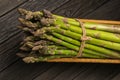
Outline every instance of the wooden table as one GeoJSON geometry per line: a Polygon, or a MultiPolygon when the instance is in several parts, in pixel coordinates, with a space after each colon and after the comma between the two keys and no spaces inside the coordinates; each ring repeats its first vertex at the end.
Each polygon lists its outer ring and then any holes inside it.
{"type": "Polygon", "coordinates": [[[80,18],[93,19],[97,19],[116,20],[120,21],[120,0],[0,0],[0,80],[119,80],[120,78],[120,64],[103,64],[83,63],[44,63],[46,62],[31,64],[26,64],[22,62],[20,58],[15,55],[19,50],[19,44],[21,41],[23,37],[23,32],[22,32],[18,29],[15,27],[20,24],[19,23],[17,18],[20,16],[17,11],[17,8],[21,7],[30,10],[35,10],[33,11],[45,9],[49,10],[53,13],[68,17],[80,18]]]}

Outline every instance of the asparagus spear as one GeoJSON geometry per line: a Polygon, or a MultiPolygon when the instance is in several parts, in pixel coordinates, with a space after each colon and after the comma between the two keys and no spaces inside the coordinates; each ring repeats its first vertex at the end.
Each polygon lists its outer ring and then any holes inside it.
{"type": "MultiPolygon", "coordinates": [[[[26,36],[32,36],[32,40],[28,38],[29,39],[24,40],[23,45],[21,49],[24,51],[26,51],[32,53],[32,51],[34,55],[38,53],[40,53],[38,54],[44,53],[44,55],[33,56],[29,55],[24,60],[28,59],[28,62],[37,62],[42,60],[44,61],[50,59],[65,57],[72,57],[76,56],[76,55],[79,50],[80,44],[80,40],[82,35],[82,31],[80,27],[79,22],[74,19],[70,18],[67,18],[60,16],[52,14],[48,11],[45,10],[41,12],[40,11],[34,12],[28,11],[23,9],[19,9],[20,12],[24,15],[25,15],[25,19],[19,18],[19,19],[22,23],[25,26],[23,27],[19,27],[22,29],[26,32],[32,33],[26,36]],[[36,46],[36,41],[40,41],[42,38],[44,42],[45,40],[51,44],[47,44],[41,45],[43,44],[37,44],[36,46]],[[53,53],[53,55],[45,55],[45,54],[50,54],[53,53]],[[60,45],[62,46],[58,48],[58,45],[60,45]],[[53,47],[55,47],[56,48],[52,50],[53,47]],[[52,47],[51,45],[52,43],[52,47]],[[47,53],[46,52],[47,50],[47,53]]],[[[91,36],[90,40],[88,40],[86,41],[86,45],[82,55],[82,57],[102,58],[120,58],[120,54],[116,52],[116,51],[120,51],[119,46],[120,48],[120,43],[119,45],[120,40],[119,33],[118,35],[120,29],[117,27],[116,28],[110,27],[110,29],[108,29],[109,26],[118,26],[120,25],[115,25],[101,24],[85,22],[84,25],[86,29],[88,37],[89,36],[91,36]],[[99,52],[103,53],[101,54],[97,53],[99,52]],[[116,32],[114,33],[109,33],[111,32],[116,32]],[[96,30],[91,30],[91,29],[95,29],[96,30]],[[111,51],[113,50],[117,50],[115,51],[111,51]],[[113,49],[112,50],[108,50],[111,49],[113,49]],[[99,46],[94,46],[97,45],[99,46]],[[112,30],[113,29],[115,30],[112,30]],[[108,36],[109,35],[111,36],[108,36]],[[92,45],[93,44],[95,45],[92,45]],[[100,47],[101,46],[103,47],[100,47]]]]}
{"type": "MultiPolygon", "coordinates": [[[[87,35],[93,37],[100,39],[102,39],[106,40],[120,43],[120,36],[119,38],[120,34],[111,33],[102,31],[98,31],[86,29],[87,35]],[[108,36],[109,35],[111,36],[108,36]]],[[[45,15],[43,14],[49,13],[47,14],[52,16],[52,19],[51,19],[48,21],[55,19],[53,20],[55,21],[54,24],[66,29],[68,29],[75,32],[82,34],[82,29],[81,31],[80,25],[74,26],[76,25],[70,25],[72,24],[67,25],[68,26],[70,27],[66,27],[66,26],[66,22],[65,24],[62,17],[54,15],[47,11],[45,12],[47,13],[44,12],[45,13],[39,12],[36,13],[38,14],[33,13],[33,17],[35,15],[42,15],[40,14],[45,15]],[[55,16],[55,18],[53,17],[55,16]],[[57,18],[58,17],[60,18],[57,18]]],[[[24,11],[27,15],[27,11],[22,9],[19,9],[19,11],[23,13],[24,11]]],[[[70,19],[71,23],[73,20],[74,19],[70,19]]],[[[87,28],[89,26],[87,23],[87,28]]],[[[111,31],[113,29],[112,27],[111,31]]],[[[68,20],[67,22],[69,22],[68,20]]],[[[119,30],[118,28],[117,30],[119,30]]]]}
{"type": "MultiPolygon", "coordinates": [[[[34,57],[30,56],[23,58],[23,61],[27,63],[33,63],[43,61],[47,61],[52,59],[61,58],[68,58],[75,57],[75,55],[54,55],[52,56],[46,56],[34,57]]],[[[101,57],[89,54],[85,54],[84,52],[83,57],[88,58],[101,58],[101,57]]],[[[71,52],[71,50],[67,50],[67,51],[62,50],[61,52],[64,52],[62,53],[67,52],[67,53],[71,52]]],[[[59,51],[56,51],[57,54],[59,51]]]]}
{"type": "MultiPolygon", "coordinates": [[[[84,22],[84,27],[90,29],[99,30],[109,32],[120,33],[120,26],[119,28],[120,25],[116,25],[112,24],[113,25],[107,24],[102,24],[91,22],[84,22]]],[[[61,16],[53,14],[52,14],[48,11],[46,12],[49,12],[54,18],[59,19],[65,21],[69,24],[76,26],[80,26],[78,21],[77,21],[74,19],[61,16]]],[[[29,15],[30,12],[31,12],[32,16],[32,18],[35,17],[36,19],[36,15],[38,18],[41,18],[39,17],[43,15],[44,14],[40,11],[33,12],[29,11],[26,11],[28,10],[22,9],[20,7],[19,12],[25,15],[29,15]]],[[[30,17],[30,19],[31,19],[31,18],[30,17]]]]}
{"type": "MultiPolygon", "coordinates": [[[[98,30],[109,32],[118,33],[120,33],[120,25],[110,24],[103,24],[92,22],[84,22],[84,27],[89,29],[98,30]]],[[[67,18],[57,15],[55,15],[53,14],[54,17],[60,19],[64,21],[66,18],[67,23],[75,26],[80,26],[80,23],[77,21],[75,20],[77,19],[67,18]]]]}
{"type": "MultiPolygon", "coordinates": [[[[111,49],[120,51],[120,47],[119,49],[120,45],[119,43],[117,43],[108,41],[97,39],[91,37],[90,39],[86,41],[87,43],[92,44],[93,44],[104,47],[109,48],[111,49]]],[[[51,31],[59,33],[70,37],[77,40],[81,40],[81,36],[83,36],[81,34],[77,33],[67,30],[62,29],[60,28],[50,27],[45,30],[49,29],[47,30],[50,31],[51,31]]]]}
{"type": "MultiPolygon", "coordinates": [[[[101,39],[114,42],[120,43],[120,34],[107,32],[103,31],[94,30],[86,29],[86,35],[99,39],[101,39]],[[109,36],[108,37],[108,35],[109,35],[109,36]]],[[[70,24],[66,26],[66,25],[62,20],[58,19],[56,19],[54,23],[56,24],[54,25],[57,25],[62,28],[73,31],[74,32],[82,34],[82,30],[80,26],[78,26],[70,25],[70,24]]]]}
{"type": "MultiPolygon", "coordinates": [[[[105,31],[109,32],[120,33],[120,26],[119,28],[120,25],[116,25],[112,24],[113,25],[107,24],[102,24],[91,22],[84,22],[84,24],[85,28],[97,30],[105,31]]],[[[75,26],[80,26],[78,21],[75,20],[75,19],[63,17],[58,15],[52,14],[52,16],[58,19],[60,19],[64,21],[65,19],[67,23],[75,26]]],[[[19,8],[18,10],[20,10],[18,11],[24,15],[27,15],[31,12],[32,15],[33,16],[28,18],[30,19],[34,17],[36,18],[37,15],[38,18],[42,18],[39,16],[42,16],[44,14],[40,11],[38,11],[34,12],[28,11],[24,9],[19,8]]],[[[47,12],[51,13],[48,11],[47,11],[47,12]]]]}
{"type": "MultiPolygon", "coordinates": [[[[63,46],[61,49],[58,49],[59,47],[57,44],[55,45],[51,45],[53,46],[52,49],[50,45],[49,47],[48,45],[46,54],[50,54],[54,55],[58,54],[61,55],[59,54],[70,55],[77,56],[78,52],[79,51],[69,50],[68,48],[66,49],[65,50],[63,46]]],[[[92,51],[92,50],[91,50],[88,49],[84,50],[81,57],[88,57],[83,54],[91,54],[89,55],[93,56],[91,55],[96,56],[97,59],[98,57],[101,58],[108,58],[108,56],[97,54],[97,52],[96,51],[92,51]]],[[[60,44],[59,43],[59,45],[60,45],[60,44]]],[[[110,57],[109,56],[109,58],[110,58],[110,57]]]]}
{"type": "MultiPolygon", "coordinates": [[[[115,54],[119,55],[120,54],[116,52],[111,50],[100,47],[89,44],[85,44],[85,48],[89,49],[90,50],[97,51],[98,52],[97,55],[102,56],[108,55],[110,56],[109,57],[115,55],[115,54]],[[98,55],[98,53],[99,53],[99,54],[98,55]]],[[[73,44],[74,45],[78,46],[79,47],[81,43],[80,42],[80,41],[75,40],[71,38],[67,37],[57,33],[52,33],[52,34],[60,39],[73,44]]],[[[107,57],[108,57],[108,56],[105,56],[107,57]]]]}
{"type": "MultiPolygon", "coordinates": [[[[91,38],[88,42],[87,40],[86,42],[94,44],[105,47],[112,49],[119,50],[119,46],[120,46],[119,44],[106,41],[94,39],[95,38],[91,38]],[[103,44],[104,42],[104,46],[103,44]]],[[[50,27],[49,30],[50,31],[55,30],[57,32],[61,33],[61,34],[69,36],[78,40],[80,39],[81,35],[82,34],[78,34],[73,32],[67,31],[69,30],[66,31],[59,28],[50,27]]],[[[106,54],[107,53],[108,54],[112,52],[113,53],[111,50],[109,50],[102,48],[97,47],[97,49],[96,49],[96,45],[94,49],[94,47],[93,48],[88,46],[88,48],[95,50],[96,50],[99,52],[105,53],[106,54]],[[101,51],[101,49],[102,49],[102,50],[101,51]],[[106,50],[106,51],[105,52],[105,50],[106,50]]],[[[94,45],[90,45],[90,46],[94,46],[94,45]]],[[[23,19],[22,21],[24,21],[23,19]]],[[[88,43],[87,45],[89,45],[88,43]]],[[[47,27],[47,29],[48,29],[48,28],[47,27]]],[[[79,44],[79,46],[80,46],[80,45],[79,44]]]]}
{"type": "MultiPolygon", "coordinates": [[[[48,35],[45,34],[44,37],[45,38],[59,44],[73,50],[78,51],[79,51],[79,47],[71,44],[63,41],[60,39],[58,39],[52,36],[48,35]]],[[[106,53],[113,57],[120,58],[120,54],[115,52],[110,52],[109,50],[110,53],[106,53]]],[[[89,49],[84,49],[84,51],[88,50],[89,49]]],[[[107,50],[105,51],[107,52],[107,50]]],[[[96,54],[98,54],[97,52],[96,54]]],[[[92,50],[91,49],[91,51],[92,51],[92,50]]],[[[94,51],[93,52],[94,54],[94,51]]]]}
{"type": "MultiPolygon", "coordinates": [[[[120,51],[120,47],[119,49],[120,45],[119,43],[117,43],[109,41],[102,40],[94,38],[91,37],[89,41],[88,39],[86,42],[92,44],[104,47],[109,48],[111,49],[120,51]]],[[[64,35],[66,35],[72,38],[79,40],[82,40],[80,39],[82,35],[79,33],[73,32],[69,30],[65,30],[58,27],[54,27],[50,26],[51,27],[45,29],[48,29],[50,31],[54,31],[60,33],[64,35]]],[[[25,21],[24,19],[20,19],[21,23],[26,24],[26,22],[29,23],[29,21],[25,21]]],[[[113,38],[112,36],[111,38],[113,38]]],[[[67,27],[66,26],[66,28],[67,28],[67,27]]],[[[74,29],[74,28],[73,27],[73,29],[74,29]]]]}

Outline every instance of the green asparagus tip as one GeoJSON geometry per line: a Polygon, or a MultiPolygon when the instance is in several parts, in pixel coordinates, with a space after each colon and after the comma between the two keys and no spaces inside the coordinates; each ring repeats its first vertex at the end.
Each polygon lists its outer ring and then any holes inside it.
{"type": "Polygon", "coordinates": [[[49,11],[45,9],[41,12],[43,12],[44,17],[51,18],[53,18],[52,13],[49,11]]]}
{"type": "Polygon", "coordinates": [[[22,23],[26,21],[22,18],[18,18],[18,20],[22,23]]]}
{"type": "Polygon", "coordinates": [[[33,12],[31,11],[29,11],[25,9],[19,8],[18,10],[21,15],[25,15],[25,19],[29,19],[28,20],[33,18],[33,12]]]}
{"type": "Polygon", "coordinates": [[[39,46],[35,46],[31,49],[34,51],[38,51],[44,47],[40,45],[39,46]]]}
{"type": "Polygon", "coordinates": [[[18,18],[18,19],[21,23],[27,27],[35,29],[38,28],[38,25],[34,23],[32,23],[32,22],[22,18],[18,18]]]}
{"type": "Polygon", "coordinates": [[[27,36],[24,40],[25,42],[30,41],[34,41],[34,36],[27,36]]]}
{"type": "Polygon", "coordinates": [[[19,13],[22,15],[26,15],[29,11],[26,10],[22,8],[18,8],[19,13]]]}
{"type": "Polygon", "coordinates": [[[34,57],[27,57],[23,58],[23,61],[26,63],[34,63],[39,61],[39,59],[34,57]]]}
{"type": "Polygon", "coordinates": [[[25,42],[26,46],[30,47],[28,48],[33,48],[34,47],[34,43],[32,42],[26,42],[26,44],[25,42]]]}

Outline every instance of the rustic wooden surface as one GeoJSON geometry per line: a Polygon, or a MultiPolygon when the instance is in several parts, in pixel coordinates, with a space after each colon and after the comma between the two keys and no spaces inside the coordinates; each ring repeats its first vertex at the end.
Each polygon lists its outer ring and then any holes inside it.
{"type": "Polygon", "coordinates": [[[26,64],[22,62],[20,58],[15,55],[19,50],[19,44],[21,41],[23,37],[23,33],[18,29],[16,27],[19,23],[17,19],[19,16],[18,11],[17,13],[17,8],[21,7],[30,10],[40,10],[45,9],[49,10],[54,13],[57,14],[64,16],[71,17],[79,18],[94,19],[98,19],[115,20],[120,21],[120,1],[118,0],[0,0],[0,80],[119,80],[120,78],[120,64],[101,64],[81,63],[44,63],[26,64]]]}

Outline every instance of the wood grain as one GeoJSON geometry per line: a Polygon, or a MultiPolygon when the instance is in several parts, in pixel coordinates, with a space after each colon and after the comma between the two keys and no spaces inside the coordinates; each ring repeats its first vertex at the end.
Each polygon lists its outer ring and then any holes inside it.
{"type": "Polygon", "coordinates": [[[99,0],[88,0],[90,1],[86,0],[70,0],[69,2],[62,6],[54,10],[53,13],[57,13],[56,14],[68,17],[80,18],[84,18],[86,16],[90,14],[88,13],[90,13],[102,6],[102,5],[107,3],[108,2],[110,1],[108,0],[101,0],[103,1],[99,0]]]}
{"type": "Polygon", "coordinates": [[[66,63],[58,63],[52,67],[48,70],[33,80],[52,80],[57,76],[63,72],[67,70],[71,67],[75,65],[74,64],[66,63]],[[63,65],[64,65],[64,66],[63,67],[63,65]],[[47,76],[46,77],[46,75],[47,75],[47,76]]]}
{"type": "Polygon", "coordinates": [[[1,74],[0,72],[0,79],[3,80],[31,80],[36,77],[36,76],[41,74],[46,71],[51,67],[52,67],[54,63],[41,63],[31,64],[27,64],[20,60],[18,61],[14,64],[10,66],[6,69],[3,71],[2,72],[1,74]]]}
{"type": "MultiPolygon", "coordinates": [[[[112,79],[115,80],[119,80],[120,76],[119,78],[120,68],[119,70],[120,65],[118,64],[102,64],[74,63],[44,63],[30,64],[26,64],[21,61],[15,54],[19,51],[19,44],[21,41],[23,37],[23,32],[22,32],[15,27],[20,23],[16,20],[19,16],[18,12],[17,11],[17,7],[21,7],[30,10],[35,10],[33,11],[45,9],[52,11],[53,13],[68,17],[80,18],[99,19],[119,20],[120,19],[120,15],[119,9],[120,1],[118,0],[71,0],[27,0],[27,2],[23,3],[21,2],[24,0],[20,0],[21,3],[18,3],[13,0],[10,5],[8,4],[8,8],[6,5],[6,8],[0,8],[2,12],[1,11],[0,24],[0,50],[0,80],[31,80],[48,79],[46,78],[53,80],[80,80],[78,79],[87,80],[91,79],[96,80],[96,79],[101,80],[108,80],[112,79]],[[12,4],[13,2],[13,5],[11,5],[12,4]],[[52,71],[52,75],[51,73],[52,71]],[[87,77],[88,75],[88,79],[87,77]]],[[[8,0],[0,0],[3,1],[2,4],[6,4],[7,2],[11,2],[8,0]]]]}
{"type": "Polygon", "coordinates": [[[1,0],[0,1],[0,17],[6,15],[4,14],[8,13],[18,7],[22,4],[28,1],[29,0],[3,0],[5,1],[1,0]]]}
{"type": "Polygon", "coordinates": [[[90,70],[91,68],[88,69],[89,70],[88,72],[87,69],[85,72],[81,73],[75,78],[73,79],[76,80],[80,80],[78,79],[85,80],[111,80],[112,77],[120,72],[120,68],[119,70],[120,65],[116,65],[108,64],[110,65],[106,64],[102,65],[99,64],[98,63],[96,68],[93,68],[93,70],[90,70]]]}
{"type": "Polygon", "coordinates": [[[57,76],[52,80],[73,80],[75,78],[80,74],[84,72],[89,69],[91,69],[94,65],[94,68],[98,66],[96,64],[90,65],[92,64],[88,64],[80,63],[82,64],[75,63],[75,65],[71,67],[57,76]]]}
{"type": "Polygon", "coordinates": [[[83,18],[92,19],[108,20],[116,20],[120,21],[120,15],[119,17],[120,13],[120,1],[118,0],[109,0],[109,2],[108,2],[97,9],[92,12],[83,18]]]}
{"type": "MultiPolygon", "coordinates": [[[[20,18],[20,16],[17,11],[17,9],[15,9],[11,12],[10,12],[4,16],[3,15],[0,19],[1,28],[0,26],[0,33],[1,31],[0,38],[0,64],[3,64],[1,65],[0,66],[0,71],[1,71],[8,66],[13,63],[17,60],[18,60],[18,57],[16,57],[16,53],[19,51],[18,47],[19,49],[19,45],[24,35],[23,34],[16,26],[19,25],[18,18],[19,16],[20,18]],[[15,14],[16,13],[18,14],[15,14]]],[[[41,1],[29,1],[20,6],[20,7],[25,8],[29,10],[40,10],[44,8],[48,9],[47,8],[51,11],[54,9],[55,9],[63,4],[69,0],[59,0],[57,1],[53,4],[52,4],[54,0],[52,0],[48,2],[48,0],[43,0],[45,1],[39,0],[41,1]],[[50,6],[51,3],[51,8],[47,6],[50,6]],[[55,6],[56,4],[60,4],[56,6],[55,6]]]]}

